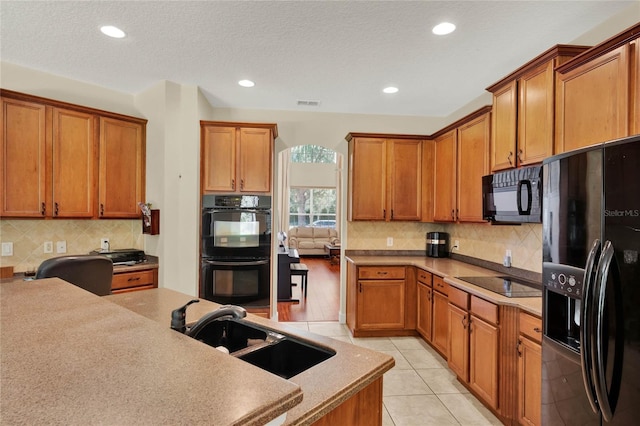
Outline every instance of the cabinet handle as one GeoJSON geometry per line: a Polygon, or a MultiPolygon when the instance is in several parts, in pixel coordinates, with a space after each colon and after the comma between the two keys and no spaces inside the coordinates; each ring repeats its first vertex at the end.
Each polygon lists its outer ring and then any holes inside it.
{"type": "Polygon", "coordinates": [[[456,213],[455,218],[456,221],[459,220],[459,211],[460,210],[456,209],[456,213]]]}
{"type": "Polygon", "coordinates": [[[537,333],[541,333],[542,332],[541,328],[537,327],[536,326],[533,330],[537,333]]]}
{"type": "Polygon", "coordinates": [[[377,274],[380,275],[386,275],[389,273],[385,271],[378,271],[377,274]]]}
{"type": "Polygon", "coordinates": [[[128,279],[129,282],[134,281],[139,281],[140,279],[140,277],[132,277],[128,279]]]}
{"type": "Polygon", "coordinates": [[[235,179],[232,179],[231,186],[233,191],[234,189],[235,191],[235,179]]]}
{"type": "Polygon", "coordinates": [[[456,220],[455,219],[455,212],[454,214],[455,210],[453,209],[452,208],[451,215],[452,219],[456,220]]]}
{"type": "Polygon", "coordinates": [[[463,328],[467,329],[466,328],[467,324],[467,316],[465,315],[462,319],[461,321],[463,326],[463,328]]]}
{"type": "Polygon", "coordinates": [[[513,165],[511,158],[513,157],[513,152],[510,151],[508,156],[507,158],[510,165],[513,165]]]}
{"type": "Polygon", "coordinates": [[[394,215],[394,211],[392,208],[391,210],[391,220],[393,220],[394,215]]]}
{"type": "Polygon", "coordinates": [[[58,216],[59,212],[59,206],[57,202],[54,203],[55,207],[54,214],[56,216],[58,216]]]}
{"type": "Polygon", "coordinates": [[[522,343],[521,339],[518,339],[518,341],[516,345],[516,349],[518,356],[518,357],[522,357],[521,345],[522,343]]]}
{"type": "Polygon", "coordinates": [[[241,179],[240,188],[242,191],[244,188],[244,179],[241,179]]]}
{"type": "Polygon", "coordinates": [[[359,291],[361,294],[362,290],[362,283],[359,283],[359,291]]]}
{"type": "Polygon", "coordinates": [[[104,205],[102,202],[100,205],[100,216],[104,216],[104,205]]]}
{"type": "Polygon", "coordinates": [[[523,153],[522,149],[519,149],[518,152],[518,160],[521,164],[523,162],[522,157],[521,157],[523,153]]]}
{"type": "Polygon", "coordinates": [[[386,219],[386,209],[383,209],[383,219],[386,219]]]}
{"type": "Polygon", "coordinates": [[[45,216],[46,212],[46,206],[44,202],[42,202],[41,205],[41,215],[44,216],[45,216]]]}

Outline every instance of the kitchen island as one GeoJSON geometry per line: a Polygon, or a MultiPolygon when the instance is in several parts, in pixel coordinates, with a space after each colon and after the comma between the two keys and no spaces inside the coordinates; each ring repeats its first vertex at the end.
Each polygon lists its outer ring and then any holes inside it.
{"type": "MultiPolygon", "coordinates": [[[[1,412],[3,424],[178,424],[259,425],[274,420],[288,424],[309,424],[321,418],[370,387],[381,382],[383,373],[393,366],[393,358],[387,355],[310,333],[250,315],[249,320],[335,350],[336,356],[286,380],[170,329],[170,312],[190,300],[190,296],[165,289],[156,289],[99,297],[56,278],[25,282],[20,279],[4,280],[0,284],[1,316],[1,412]]],[[[220,306],[204,300],[188,308],[187,322],[193,321],[220,306]]]]}

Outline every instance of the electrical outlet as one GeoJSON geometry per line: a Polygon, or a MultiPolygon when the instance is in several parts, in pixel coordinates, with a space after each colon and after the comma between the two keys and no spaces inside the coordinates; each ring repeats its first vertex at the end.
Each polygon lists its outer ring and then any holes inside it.
{"type": "Polygon", "coordinates": [[[45,241],[44,244],[44,253],[47,254],[53,253],[53,242],[51,241],[45,241]]]}
{"type": "Polygon", "coordinates": [[[455,240],[454,243],[453,249],[461,250],[460,249],[459,240],[455,240]]]}
{"type": "Polygon", "coordinates": [[[101,251],[109,251],[110,247],[110,245],[109,238],[104,238],[103,236],[100,241],[100,247],[101,251]]]}
{"type": "Polygon", "coordinates": [[[56,253],[66,253],[67,251],[66,241],[62,240],[64,241],[57,241],[56,244],[56,253]]]}
{"type": "Polygon", "coordinates": [[[387,247],[392,247],[393,245],[393,237],[387,237],[387,247]]]}
{"type": "Polygon", "coordinates": [[[1,248],[1,256],[13,256],[13,243],[11,242],[3,242],[1,248]]]}

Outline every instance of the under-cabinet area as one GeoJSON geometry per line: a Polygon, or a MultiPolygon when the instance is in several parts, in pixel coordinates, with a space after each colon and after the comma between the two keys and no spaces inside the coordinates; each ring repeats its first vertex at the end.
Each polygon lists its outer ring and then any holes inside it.
{"type": "Polygon", "coordinates": [[[475,396],[505,424],[540,425],[541,376],[541,297],[511,298],[502,296],[455,278],[468,275],[497,276],[498,272],[446,258],[439,259],[414,256],[369,256],[347,255],[347,326],[355,336],[395,336],[418,335],[442,355],[459,382],[475,396]]]}

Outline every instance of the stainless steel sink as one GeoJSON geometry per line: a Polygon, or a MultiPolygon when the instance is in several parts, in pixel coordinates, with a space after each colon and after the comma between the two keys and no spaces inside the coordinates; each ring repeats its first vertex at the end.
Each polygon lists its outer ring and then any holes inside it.
{"type": "Polygon", "coordinates": [[[197,340],[214,347],[223,346],[228,349],[231,355],[279,376],[287,379],[300,373],[335,355],[335,351],[303,340],[268,329],[241,319],[222,319],[213,321],[198,333],[197,340]]]}

